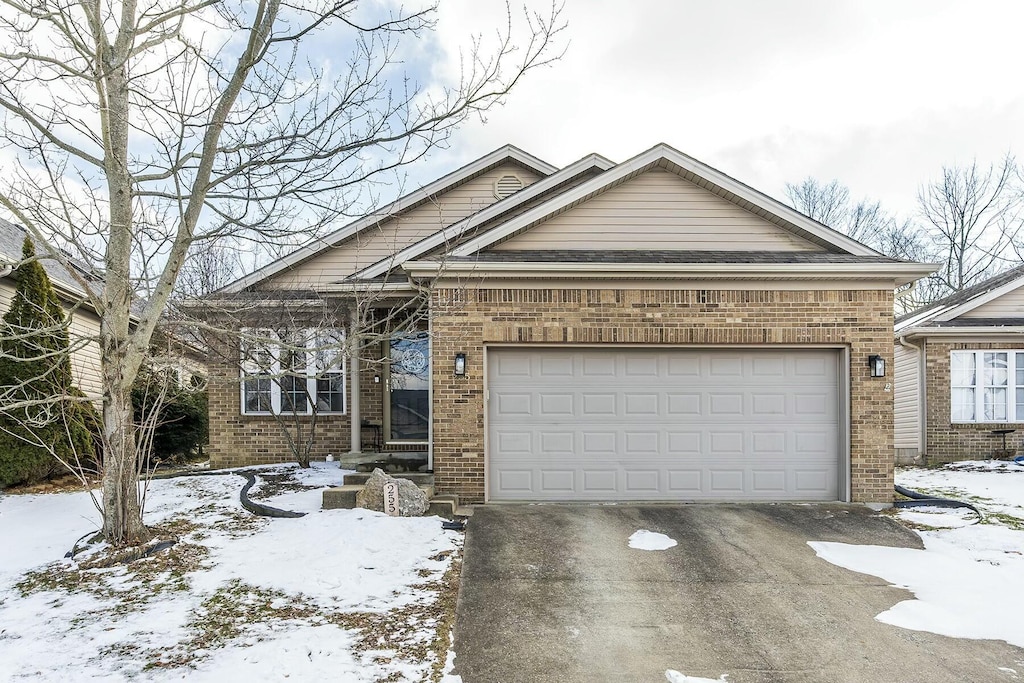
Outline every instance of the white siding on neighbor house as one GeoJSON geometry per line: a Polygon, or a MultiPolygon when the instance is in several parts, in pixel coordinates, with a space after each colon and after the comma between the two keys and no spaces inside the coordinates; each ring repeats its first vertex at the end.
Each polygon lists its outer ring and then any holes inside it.
{"type": "Polygon", "coordinates": [[[895,449],[921,449],[921,432],[920,424],[921,406],[919,364],[920,351],[897,343],[894,352],[894,427],[895,449]]]}
{"type": "Polygon", "coordinates": [[[618,249],[781,251],[822,251],[821,247],[801,238],[666,170],[656,169],[642,174],[532,228],[494,247],[499,250],[618,249]]]}
{"type": "MultiPolygon", "coordinates": [[[[69,343],[74,350],[71,357],[73,379],[77,387],[87,395],[99,399],[102,394],[102,388],[100,366],[100,352],[98,343],[99,319],[93,312],[77,309],[73,314],[69,332],[69,343]]],[[[8,310],[15,291],[14,284],[9,280],[2,280],[0,284],[0,316],[8,310]]]]}
{"type": "Polygon", "coordinates": [[[324,251],[308,261],[278,275],[262,286],[273,289],[308,286],[337,281],[357,271],[372,265],[394,253],[496,202],[495,184],[498,179],[511,174],[517,176],[522,182],[524,187],[538,180],[540,176],[516,164],[506,164],[497,167],[399,216],[385,219],[335,247],[324,251]]]}
{"type": "Polygon", "coordinates": [[[1024,285],[1018,288],[961,315],[964,318],[1024,318],[1024,285]]]}

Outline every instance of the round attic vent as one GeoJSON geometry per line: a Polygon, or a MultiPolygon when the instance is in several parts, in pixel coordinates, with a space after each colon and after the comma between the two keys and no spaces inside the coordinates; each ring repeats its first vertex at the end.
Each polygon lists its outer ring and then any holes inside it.
{"type": "Polygon", "coordinates": [[[522,189],[524,185],[522,180],[518,176],[511,174],[506,174],[496,180],[494,186],[494,193],[497,199],[502,199],[509,196],[522,189]]]}

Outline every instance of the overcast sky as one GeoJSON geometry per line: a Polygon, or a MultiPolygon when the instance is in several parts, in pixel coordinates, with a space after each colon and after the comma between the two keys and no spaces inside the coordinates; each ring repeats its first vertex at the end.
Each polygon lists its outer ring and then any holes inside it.
{"type": "MultiPolygon", "coordinates": [[[[826,181],[835,178],[850,186],[853,196],[880,199],[890,210],[913,211],[918,185],[938,174],[944,163],[992,162],[1009,150],[1024,154],[1024,2],[868,0],[566,0],[569,48],[562,62],[530,76],[483,125],[474,123],[460,130],[450,152],[435,153],[423,182],[508,142],[560,167],[594,151],[619,162],[663,141],[770,195],[782,197],[784,184],[810,175],[826,181]]],[[[445,48],[461,44],[472,32],[493,32],[505,11],[501,0],[442,0],[438,39],[445,48]]],[[[543,10],[550,2],[529,0],[528,5],[543,10]]]]}

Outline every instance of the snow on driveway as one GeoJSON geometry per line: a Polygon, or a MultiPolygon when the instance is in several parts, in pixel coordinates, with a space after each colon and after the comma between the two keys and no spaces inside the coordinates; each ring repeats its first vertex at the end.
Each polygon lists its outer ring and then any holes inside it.
{"type": "Polygon", "coordinates": [[[180,542],[170,551],[126,566],[86,570],[62,558],[80,536],[98,528],[98,515],[87,494],[0,495],[0,538],[5,539],[0,573],[0,677],[65,680],[71,670],[76,680],[187,680],[224,682],[262,680],[412,681],[437,680],[443,672],[447,652],[434,650],[439,634],[449,634],[443,603],[444,577],[460,554],[462,534],[442,529],[439,517],[395,518],[365,510],[319,510],[322,487],[339,484],[343,473],[335,465],[322,463],[312,470],[282,467],[259,471],[276,477],[278,494],[263,485],[253,490],[268,504],[310,512],[299,519],[255,518],[240,508],[238,492],[245,480],[236,476],[199,476],[153,481],[149,489],[146,522],[177,534],[180,542]]]}
{"type": "Polygon", "coordinates": [[[916,599],[903,601],[875,617],[880,621],[904,628],[963,638],[1001,640],[1024,648],[1024,591],[1019,590],[1024,571],[1024,467],[1005,463],[976,462],[939,469],[912,469],[897,471],[897,484],[928,493],[967,500],[979,507],[987,517],[980,523],[970,524],[977,516],[960,509],[920,508],[896,511],[896,516],[913,527],[922,538],[925,550],[815,542],[809,544],[822,559],[856,572],[873,575],[913,592],[916,599]]]}
{"type": "Polygon", "coordinates": [[[661,533],[644,530],[638,530],[629,537],[628,542],[629,547],[635,549],[654,551],[668,549],[677,545],[677,541],[661,533]]]}

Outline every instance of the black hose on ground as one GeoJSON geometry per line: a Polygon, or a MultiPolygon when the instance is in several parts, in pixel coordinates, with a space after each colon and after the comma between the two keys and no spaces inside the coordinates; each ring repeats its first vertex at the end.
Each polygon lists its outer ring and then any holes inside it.
{"type": "Polygon", "coordinates": [[[895,507],[900,508],[927,507],[967,508],[976,513],[980,520],[984,518],[983,513],[975,506],[968,502],[951,499],[935,497],[925,494],[897,485],[894,488],[897,493],[911,499],[906,501],[898,501],[894,503],[895,507]]]}
{"type": "Polygon", "coordinates": [[[235,473],[247,479],[247,483],[243,487],[239,496],[242,506],[247,510],[257,515],[261,516],[277,518],[296,518],[305,516],[306,512],[300,512],[285,510],[252,501],[248,495],[248,491],[256,484],[256,475],[250,472],[237,472],[235,473]]]}

